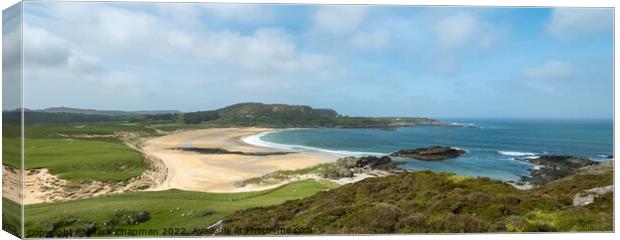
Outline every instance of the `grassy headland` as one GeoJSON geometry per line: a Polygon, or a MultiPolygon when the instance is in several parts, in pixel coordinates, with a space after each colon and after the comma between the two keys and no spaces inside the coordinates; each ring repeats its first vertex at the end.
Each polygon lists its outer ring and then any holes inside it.
{"type": "Polygon", "coordinates": [[[344,116],[331,109],[317,109],[301,105],[270,104],[254,103],[240,103],[216,110],[185,113],[182,117],[184,122],[188,124],[202,124],[213,127],[263,127],[276,128],[299,127],[319,127],[342,128],[382,128],[422,124],[429,124],[438,123],[437,120],[427,118],[407,117],[398,118],[396,117],[354,117],[344,116]]]}
{"type": "Polygon", "coordinates": [[[392,176],[368,179],[314,195],[305,199],[290,201],[278,205],[239,211],[225,220],[223,226],[223,234],[275,234],[275,232],[253,232],[252,229],[276,229],[297,228],[312,229],[311,234],[354,234],[404,233],[505,232],[578,231],[611,231],[613,227],[613,193],[608,193],[595,199],[593,203],[585,206],[573,206],[573,197],[587,189],[613,185],[613,171],[610,165],[601,172],[582,172],[531,190],[519,190],[508,184],[486,178],[475,178],[459,176],[448,173],[435,173],[428,171],[396,174],[392,176]]]}

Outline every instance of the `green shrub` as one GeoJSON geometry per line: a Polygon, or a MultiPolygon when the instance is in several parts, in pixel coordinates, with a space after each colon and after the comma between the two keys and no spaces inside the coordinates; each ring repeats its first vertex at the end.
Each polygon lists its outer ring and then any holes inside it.
{"type": "Polygon", "coordinates": [[[122,209],[115,209],[112,214],[108,220],[104,222],[104,226],[120,226],[137,225],[145,222],[150,219],[150,213],[146,211],[141,211],[122,209]]]}

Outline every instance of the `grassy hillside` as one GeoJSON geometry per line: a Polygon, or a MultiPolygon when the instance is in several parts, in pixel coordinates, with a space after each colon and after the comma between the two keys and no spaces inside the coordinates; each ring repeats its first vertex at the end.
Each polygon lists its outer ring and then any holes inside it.
{"type": "Polygon", "coordinates": [[[3,197],[2,202],[2,229],[16,236],[21,235],[21,218],[20,220],[21,212],[21,208],[19,204],[12,201],[8,199],[3,197]]]}
{"type": "MultiPolygon", "coordinates": [[[[26,124],[25,129],[25,169],[40,168],[48,168],[51,173],[68,180],[112,180],[117,181],[129,179],[137,176],[147,169],[147,164],[143,161],[140,153],[128,147],[114,134],[120,132],[134,133],[143,136],[150,136],[155,134],[154,130],[141,125],[104,123],[52,123],[46,124],[39,123],[35,124],[26,124]]],[[[3,134],[3,164],[18,168],[20,164],[20,150],[19,131],[8,131],[3,134]]],[[[5,124],[5,130],[15,128],[5,124]]]]}
{"type": "MultiPolygon", "coordinates": [[[[41,237],[40,231],[47,231],[52,235],[60,230],[91,230],[89,236],[97,236],[96,230],[113,229],[121,228],[127,230],[157,230],[146,235],[196,235],[205,228],[223,218],[241,209],[278,204],[288,200],[303,198],[324,190],[329,187],[313,180],[307,180],[293,183],[274,189],[257,192],[233,193],[207,193],[172,190],[157,192],[140,192],[117,194],[93,198],[57,203],[26,205],[25,210],[26,217],[25,221],[26,237],[41,237]],[[135,218],[135,222],[123,222],[119,217],[135,218]]],[[[121,230],[116,232],[121,235],[121,230]]]]}
{"type": "MultiPolygon", "coordinates": [[[[551,183],[543,187],[526,191],[518,190],[508,184],[486,178],[469,178],[446,173],[434,173],[429,171],[401,174],[394,176],[367,179],[357,183],[347,185],[300,200],[289,201],[279,205],[239,211],[225,220],[224,227],[224,234],[243,234],[239,229],[252,231],[244,234],[260,234],[253,229],[273,229],[302,228],[311,229],[313,234],[429,233],[480,232],[504,232],[577,231],[613,231],[613,197],[611,193],[596,199],[594,203],[583,207],[572,207],[572,197],[584,190],[613,184],[613,172],[610,167],[604,174],[580,174],[551,183]]],[[[263,234],[275,234],[266,230],[263,234]]]]}
{"type": "Polygon", "coordinates": [[[424,118],[395,118],[383,117],[379,118],[367,117],[351,117],[339,115],[336,111],[329,109],[317,109],[301,105],[270,104],[254,103],[240,103],[216,110],[189,113],[183,114],[184,122],[190,124],[195,124],[202,123],[208,126],[241,126],[274,127],[278,128],[287,127],[387,127],[404,125],[423,124],[429,124],[437,121],[436,120],[424,118]]]}
{"type": "Polygon", "coordinates": [[[88,179],[105,181],[110,180],[119,181],[129,179],[139,175],[149,166],[141,159],[141,155],[139,152],[129,148],[122,143],[110,140],[104,141],[75,139],[71,138],[63,139],[46,139],[26,138],[25,143],[25,169],[42,168],[48,168],[52,174],[64,179],[73,180],[83,180],[88,179]]]}

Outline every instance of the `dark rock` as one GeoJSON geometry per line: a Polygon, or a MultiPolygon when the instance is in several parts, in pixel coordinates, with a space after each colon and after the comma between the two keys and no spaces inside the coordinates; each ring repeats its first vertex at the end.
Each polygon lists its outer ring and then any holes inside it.
{"type": "Polygon", "coordinates": [[[178,147],[170,149],[174,150],[187,151],[191,152],[195,152],[203,154],[230,154],[239,155],[260,156],[283,155],[284,155],[292,153],[290,152],[250,152],[234,151],[230,151],[225,149],[219,148],[210,148],[190,147],[178,147]]]}
{"type": "Polygon", "coordinates": [[[320,175],[327,178],[336,179],[353,177],[357,173],[369,172],[370,170],[374,170],[391,171],[396,169],[397,163],[393,162],[390,157],[386,156],[379,157],[373,156],[368,156],[364,157],[347,157],[338,159],[334,164],[326,166],[322,169],[320,175]]]}
{"type": "Polygon", "coordinates": [[[425,161],[435,161],[456,158],[466,153],[466,151],[461,149],[457,149],[449,147],[435,146],[424,148],[420,148],[409,150],[402,150],[392,153],[391,156],[396,157],[407,157],[425,161]]]}
{"type": "Polygon", "coordinates": [[[589,166],[600,164],[600,163],[584,157],[563,156],[553,155],[548,155],[535,158],[526,158],[527,161],[533,164],[541,166],[540,168],[531,169],[530,176],[523,176],[520,180],[537,185],[541,185],[551,181],[566,177],[575,173],[578,169],[589,166]]]}
{"type": "Polygon", "coordinates": [[[366,166],[371,169],[386,170],[390,170],[395,168],[396,164],[392,161],[390,157],[386,156],[379,157],[373,156],[368,156],[359,158],[357,163],[357,167],[362,167],[366,166]]]}

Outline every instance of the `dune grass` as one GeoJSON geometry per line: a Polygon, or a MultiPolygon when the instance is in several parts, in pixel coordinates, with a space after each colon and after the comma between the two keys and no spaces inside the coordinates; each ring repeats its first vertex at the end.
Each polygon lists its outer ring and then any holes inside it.
{"type": "Polygon", "coordinates": [[[62,219],[79,219],[79,221],[93,223],[100,226],[109,220],[115,210],[147,211],[150,215],[150,220],[137,225],[128,225],[121,227],[127,230],[136,229],[156,229],[159,233],[150,235],[197,235],[192,233],[195,229],[203,229],[238,210],[248,208],[278,204],[289,200],[307,197],[330,187],[312,179],[293,183],[274,189],[255,192],[233,193],[208,193],[171,190],[156,192],[140,192],[117,194],[66,202],[27,205],[25,209],[26,219],[25,223],[26,229],[26,236],[36,237],[38,232],[34,231],[45,229],[45,222],[52,222],[62,219]],[[174,232],[165,232],[165,230],[174,229],[174,232]]]}

